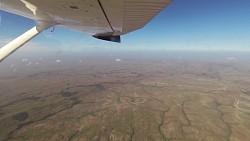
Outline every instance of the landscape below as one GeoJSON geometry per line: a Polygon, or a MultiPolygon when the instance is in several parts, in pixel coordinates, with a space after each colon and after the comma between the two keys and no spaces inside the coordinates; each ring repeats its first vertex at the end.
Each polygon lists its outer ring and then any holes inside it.
{"type": "Polygon", "coordinates": [[[250,59],[240,56],[231,56],[211,53],[205,55],[197,53],[183,54],[153,54],[131,56],[121,55],[119,59],[116,55],[105,55],[97,57],[68,56],[60,59],[52,57],[31,59],[23,58],[9,60],[3,63],[0,70],[0,140],[59,140],[106,141],[110,140],[123,141],[180,141],[184,140],[201,141],[246,141],[250,139],[250,59]]]}

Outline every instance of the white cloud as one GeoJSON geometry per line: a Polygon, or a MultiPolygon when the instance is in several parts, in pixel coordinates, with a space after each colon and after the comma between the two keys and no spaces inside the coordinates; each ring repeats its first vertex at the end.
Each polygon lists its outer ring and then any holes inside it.
{"type": "Polygon", "coordinates": [[[227,60],[232,61],[234,61],[239,60],[237,58],[233,57],[227,57],[227,60]]]}
{"type": "Polygon", "coordinates": [[[57,61],[56,59],[56,63],[60,63],[62,61],[58,59],[57,61]]]}
{"type": "Polygon", "coordinates": [[[33,63],[31,62],[30,62],[26,65],[29,66],[33,63]]]}
{"type": "Polygon", "coordinates": [[[26,58],[22,59],[22,62],[26,62],[30,60],[27,59],[26,58]]]}
{"type": "Polygon", "coordinates": [[[119,59],[115,59],[116,62],[121,62],[123,60],[119,59]]]}

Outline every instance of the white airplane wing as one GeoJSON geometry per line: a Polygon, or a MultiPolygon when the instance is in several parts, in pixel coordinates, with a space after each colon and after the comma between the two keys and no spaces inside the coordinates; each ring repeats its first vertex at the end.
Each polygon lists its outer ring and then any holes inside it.
{"type": "Polygon", "coordinates": [[[29,18],[34,20],[37,22],[37,26],[28,31],[16,39],[0,49],[0,62],[6,57],[20,47],[25,43],[44,30],[50,27],[58,25],[83,32],[88,34],[99,39],[105,40],[109,41],[120,42],[120,36],[143,27],[154,17],[163,9],[169,4],[170,4],[172,0],[0,0],[0,9],[6,11],[29,18]]]}

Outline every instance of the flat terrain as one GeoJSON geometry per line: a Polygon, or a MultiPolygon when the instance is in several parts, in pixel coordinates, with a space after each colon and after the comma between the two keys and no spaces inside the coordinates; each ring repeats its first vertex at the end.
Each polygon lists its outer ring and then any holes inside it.
{"type": "Polygon", "coordinates": [[[190,141],[250,141],[250,61],[233,57],[205,59],[186,57],[168,57],[151,58],[144,57],[122,58],[106,57],[94,58],[72,58],[67,60],[39,59],[31,62],[25,58],[13,64],[7,62],[1,66],[0,77],[0,140],[24,140],[97,141],[190,141]]]}

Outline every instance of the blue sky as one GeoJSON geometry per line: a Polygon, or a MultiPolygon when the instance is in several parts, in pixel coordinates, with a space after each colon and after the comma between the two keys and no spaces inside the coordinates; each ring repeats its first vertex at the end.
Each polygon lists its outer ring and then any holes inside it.
{"type": "MultiPolygon", "coordinates": [[[[54,32],[50,32],[51,29],[45,31],[32,40],[27,46],[37,46],[42,47],[46,50],[54,49],[61,50],[67,50],[76,51],[90,49],[94,48],[99,49],[114,48],[120,50],[128,49],[132,50],[141,49],[155,50],[170,49],[189,49],[234,50],[250,50],[250,0],[175,0],[148,24],[144,28],[126,35],[122,37],[122,43],[120,44],[107,42],[95,39],[87,35],[60,27],[56,27],[54,32]]],[[[34,21],[18,16],[1,11],[0,36],[0,45],[4,44],[11,39],[16,37],[35,25],[34,21]]]]}

